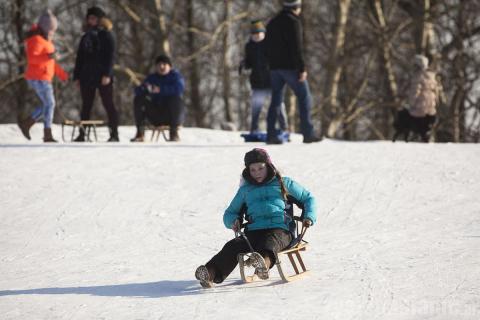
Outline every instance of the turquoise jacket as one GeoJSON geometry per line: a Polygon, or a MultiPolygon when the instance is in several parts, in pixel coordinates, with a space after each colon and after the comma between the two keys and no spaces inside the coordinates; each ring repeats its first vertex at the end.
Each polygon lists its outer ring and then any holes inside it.
{"type": "MultiPolygon", "coordinates": [[[[247,182],[239,188],[235,196],[225,212],[223,218],[224,223],[227,228],[232,228],[233,224],[240,216],[243,205],[247,206],[247,215],[250,219],[248,226],[248,230],[253,230],[279,228],[289,230],[288,224],[291,220],[285,216],[285,202],[282,197],[280,185],[276,177],[266,183],[259,185],[254,185],[247,182]]],[[[310,192],[288,177],[283,177],[284,184],[289,196],[294,198],[304,206],[304,218],[309,218],[315,225],[316,219],[316,203],[315,199],[310,192]]]]}

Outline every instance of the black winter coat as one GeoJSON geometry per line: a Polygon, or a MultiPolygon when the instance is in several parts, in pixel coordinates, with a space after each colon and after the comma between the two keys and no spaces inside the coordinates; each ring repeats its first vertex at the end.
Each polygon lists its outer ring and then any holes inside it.
{"type": "Polygon", "coordinates": [[[245,46],[245,69],[251,69],[250,79],[251,89],[270,89],[270,71],[268,66],[268,62],[266,54],[266,44],[265,40],[259,42],[255,42],[251,40],[245,46]]]}
{"type": "Polygon", "coordinates": [[[103,28],[91,28],[82,37],[78,48],[74,72],[74,80],[80,80],[81,85],[94,86],[96,87],[100,85],[102,76],[113,77],[113,71],[115,42],[111,32],[103,28]]]}
{"type": "Polygon", "coordinates": [[[270,67],[271,70],[281,69],[294,70],[301,72],[305,71],[305,66],[303,52],[303,33],[300,19],[289,10],[283,10],[268,23],[266,35],[267,47],[267,54],[270,67]]]}

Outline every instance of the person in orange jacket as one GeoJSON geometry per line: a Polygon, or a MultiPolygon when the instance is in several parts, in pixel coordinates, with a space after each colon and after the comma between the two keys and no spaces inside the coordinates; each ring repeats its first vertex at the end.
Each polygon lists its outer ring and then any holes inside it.
{"type": "Polygon", "coordinates": [[[52,135],[51,128],[55,105],[55,99],[53,91],[52,80],[55,75],[63,81],[68,80],[68,74],[55,62],[55,47],[52,41],[55,32],[58,26],[57,19],[50,10],[46,10],[39,18],[38,23],[33,25],[31,29],[28,33],[25,42],[26,46],[27,64],[27,68],[24,76],[31,88],[35,91],[42,104],[36,108],[27,118],[19,120],[18,124],[24,136],[29,140],[31,139],[29,130],[38,120],[43,119],[44,125],[44,142],[57,142],[52,135]]]}

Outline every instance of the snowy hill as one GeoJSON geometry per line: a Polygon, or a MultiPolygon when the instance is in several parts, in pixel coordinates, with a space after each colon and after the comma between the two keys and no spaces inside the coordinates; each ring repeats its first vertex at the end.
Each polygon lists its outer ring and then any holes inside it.
{"type": "MultiPolygon", "coordinates": [[[[41,125],[34,126],[32,143],[24,140],[15,125],[1,125],[0,130],[0,319],[330,319],[463,319],[480,319],[480,149],[478,145],[430,144],[376,142],[354,143],[327,140],[313,145],[302,145],[300,136],[294,136],[292,144],[280,146],[243,143],[238,133],[186,128],[181,131],[182,142],[133,144],[127,142],[134,132],[132,127],[119,128],[122,142],[118,144],[95,143],[46,145],[41,142],[41,125]],[[238,187],[244,153],[256,146],[266,147],[279,169],[312,191],[319,203],[318,223],[306,233],[311,246],[303,256],[312,274],[302,280],[287,284],[280,283],[278,273],[273,268],[270,280],[246,285],[240,284],[238,269],[222,284],[211,290],[201,289],[193,275],[195,268],[216,253],[234,234],[223,227],[222,214],[238,187]]],[[[60,127],[54,127],[54,136],[60,139],[60,127]]],[[[100,139],[105,141],[106,133],[102,131],[100,139]]]]}

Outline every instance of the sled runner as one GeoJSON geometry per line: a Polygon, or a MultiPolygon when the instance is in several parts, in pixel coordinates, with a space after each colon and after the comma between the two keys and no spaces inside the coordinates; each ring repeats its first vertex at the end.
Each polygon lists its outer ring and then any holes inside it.
{"type": "MultiPolygon", "coordinates": [[[[308,227],[303,224],[303,210],[301,216],[295,216],[293,212],[293,203],[303,209],[301,204],[296,201],[292,198],[288,197],[286,204],[285,214],[289,216],[292,220],[290,223],[290,230],[293,236],[293,240],[287,248],[275,254],[276,266],[281,279],[285,282],[290,282],[298,279],[309,273],[302,258],[301,252],[306,250],[308,243],[303,238],[308,227]],[[286,255],[295,274],[287,274],[282,265],[282,260],[286,255]]],[[[255,252],[244,232],[240,231],[235,234],[245,239],[251,252],[245,253],[240,253],[238,256],[239,269],[242,280],[246,283],[252,282],[258,279],[268,279],[268,270],[265,270],[265,262],[259,253],[255,252]],[[246,275],[246,267],[254,267],[256,272],[252,275],[246,275]]],[[[245,214],[247,208],[244,208],[241,214],[245,214]]],[[[242,225],[244,228],[248,223],[242,225]]]]}
{"type": "Polygon", "coordinates": [[[161,125],[159,126],[154,126],[150,129],[152,129],[151,141],[153,142],[155,138],[155,142],[158,142],[160,134],[162,134],[163,137],[165,141],[169,141],[165,132],[169,130],[169,126],[167,125],[161,125]]]}
{"type": "MultiPolygon", "coordinates": [[[[245,139],[243,140],[246,142],[266,142],[267,138],[267,133],[263,132],[256,132],[254,133],[245,133],[241,134],[241,137],[245,139]]],[[[284,142],[289,142],[290,140],[290,133],[285,131],[280,133],[279,132],[278,138],[284,142]]]]}

